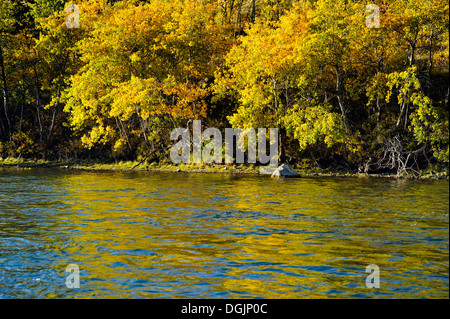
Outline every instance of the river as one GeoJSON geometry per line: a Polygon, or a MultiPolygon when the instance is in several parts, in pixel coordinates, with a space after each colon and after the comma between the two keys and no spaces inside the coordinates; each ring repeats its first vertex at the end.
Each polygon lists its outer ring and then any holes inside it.
{"type": "Polygon", "coordinates": [[[322,177],[274,180],[267,176],[232,174],[64,170],[42,169],[22,170],[0,169],[0,298],[325,298],[449,298],[449,180],[424,180],[322,177]],[[376,274],[365,268],[375,264],[379,271],[379,285],[369,289],[365,281],[375,284],[376,274]]]}

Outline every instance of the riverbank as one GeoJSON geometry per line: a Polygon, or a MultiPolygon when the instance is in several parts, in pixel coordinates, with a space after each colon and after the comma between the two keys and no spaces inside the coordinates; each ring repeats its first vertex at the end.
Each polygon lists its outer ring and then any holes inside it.
{"type": "MultiPolygon", "coordinates": [[[[43,168],[62,169],[91,170],[112,170],[135,171],[160,171],[198,173],[216,173],[239,174],[259,174],[259,166],[252,164],[222,164],[179,164],[167,163],[163,164],[134,161],[129,161],[107,162],[88,160],[76,160],[54,161],[8,158],[4,159],[0,158],[0,168],[21,169],[43,168]]],[[[308,167],[297,165],[290,165],[292,169],[298,172],[301,176],[350,177],[365,178],[363,177],[396,178],[429,179],[449,179],[448,171],[448,167],[434,167],[419,171],[420,175],[414,175],[410,174],[399,177],[392,173],[374,174],[366,174],[355,172],[345,168],[340,167],[330,168],[308,167]]]]}

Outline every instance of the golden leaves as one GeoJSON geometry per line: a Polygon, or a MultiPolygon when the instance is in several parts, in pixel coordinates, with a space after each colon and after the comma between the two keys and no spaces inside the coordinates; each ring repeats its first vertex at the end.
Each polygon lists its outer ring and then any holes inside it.
{"type": "MultiPolygon", "coordinates": [[[[205,79],[212,78],[219,62],[217,54],[227,49],[221,47],[231,45],[231,41],[218,41],[218,37],[225,38],[225,29],[213,22],[217,8],[201,1],[166,1],[158,0],[143,4],[139,2],[125,1],[112,6],[106,6],[96,17],[96,22],[90,25],[90,35],[77,44],[85,65],[72,80],[68,102],[72,125],[81,129],[90,127],[91,133],[84,136],[83,141],[88,147],[95,143],[104,143],[118,135],[102,133],[101,126],[92,127],[92,123],[100,121],[115,123],[116,119],[125,122],[119,126],[122,135],[140,132],[131,123],[147,121],[152,117],[170,115],[173,119],[206,117],[207,102],[212,92],[205,79]]],[[[119,149],[123,142],[116,141],[116,145],[119,149]]],[[[87,10],[94,15],[93,8],[87,10]]]]}

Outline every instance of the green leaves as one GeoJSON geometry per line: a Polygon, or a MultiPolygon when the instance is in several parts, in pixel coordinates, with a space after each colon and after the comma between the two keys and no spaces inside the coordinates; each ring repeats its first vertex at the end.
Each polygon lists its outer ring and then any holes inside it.
{"type": "Polygon", "coordinates": [[[305,150],[309,145],[313,145],[321,141],[322,141],[329,147],[330,147],[337,143],[343,143],[345,134],[339,115],[331,111],[331,105],[318,105],[315,103],[308,103],[311,105],[303,105],[295,104],[292,109],[289,110],[283,119],[287,132],[299,141],[300,150],[305,150]]]}

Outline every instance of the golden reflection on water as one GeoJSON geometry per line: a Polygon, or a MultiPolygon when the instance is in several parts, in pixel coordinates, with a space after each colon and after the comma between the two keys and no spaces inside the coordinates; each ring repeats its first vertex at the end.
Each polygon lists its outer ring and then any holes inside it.
{"type": "MultiPolygon", "coordinates": [[[[46,210],[41,213],[53,221],[51,226],[34,225],[45,238],[45,250],[58,253],[51,267],[60,273],[69,262],[80,265],[81,272],[81,288],[70,292],[70,297],[139,298],[358,298],[366,297],[385,298],[448,298],[448,181],[422,182],[418,181],[323,178],[305,178],[293,180],[273,180],[266,176],[243,176],[206,174],[126,172],[71,172],[55,174],[51,179],[52,201],[45,204],[29,204],[46,210]],[[365,288],[366,268],[368,264],[378,264],[381,274],[380,289],[365,288]]],[[[45,297],[65,296],[65,289],[45,291],[45,297]]],[[[17,230],[17,226],[10,226],[9,232],[17,230]]]]}

